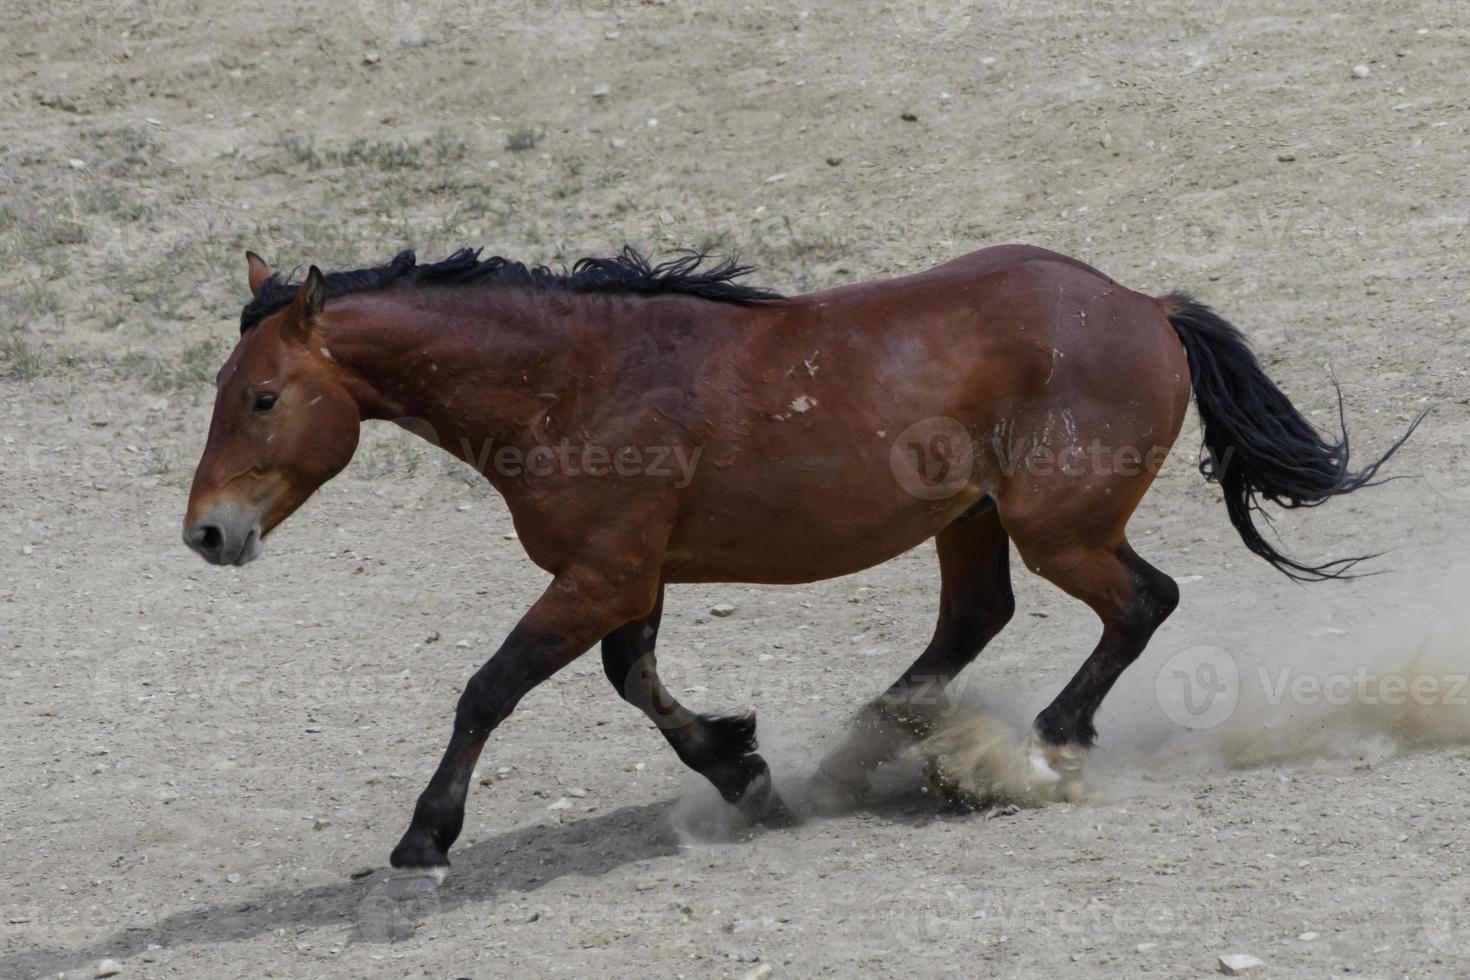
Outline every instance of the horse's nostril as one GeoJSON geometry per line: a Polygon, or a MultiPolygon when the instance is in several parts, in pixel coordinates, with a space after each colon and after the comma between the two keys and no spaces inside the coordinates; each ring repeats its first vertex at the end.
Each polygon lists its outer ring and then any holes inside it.
{"type": "Polygon", "coordinates": [[[224,537],[221,528],[212,524],[204,524],[197,527],[191,536],[191,545],[198,551],[205,554],[216,552],[223,546],[224,537]]]}

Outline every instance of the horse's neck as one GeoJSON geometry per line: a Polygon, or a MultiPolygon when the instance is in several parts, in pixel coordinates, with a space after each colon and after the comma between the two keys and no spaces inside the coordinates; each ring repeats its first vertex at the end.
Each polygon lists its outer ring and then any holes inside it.
{"type": "Polygon", "coordinates": [[[577,311],[538,304],[521,289],[477,290],[468,287],[460,294],[442,291],[418,297],[412,291],[372,293],[344,297],[329,309],[324,335],[332,354],[362,383],[356,394],[363,418],[424,419],[443,435],[507,438],[545,410],[541,403],[543,393],[558,391],[576,369],[577,344],[567,342],[577,311]]]}

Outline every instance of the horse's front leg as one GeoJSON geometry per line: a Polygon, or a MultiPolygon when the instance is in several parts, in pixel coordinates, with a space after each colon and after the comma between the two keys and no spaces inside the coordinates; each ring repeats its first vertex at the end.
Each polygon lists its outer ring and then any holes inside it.
{"type": "Polygon", "coordinates": [[[416,804],[411,824],[390,857],[391,865],[405,873],[396,879],[396,890],[402,893],[432,889],[442,881],[449,865],[447,852],[461,831],[470,777],[488,736],[530,690],[589,649],[595,643],[624,622],[649,614],[658,599],[657,571],[647,581],[623,567],[616,576],[579,569],[559,573],[547,590],[521,619],[495,654],[471,677],[458,701],[453,733],[440,764],[416,804]]]}

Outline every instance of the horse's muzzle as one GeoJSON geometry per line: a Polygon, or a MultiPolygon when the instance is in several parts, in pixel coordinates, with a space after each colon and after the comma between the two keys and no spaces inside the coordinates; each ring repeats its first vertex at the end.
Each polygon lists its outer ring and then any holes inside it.
{"type": "Polygon", "coordinates": [[[219,504],[192,522],[186,522],[183,534],[184,542],[207,561],[216,565],[244,565],[260,554],[262,534],[259,515],[237,504],[219,504]]]}

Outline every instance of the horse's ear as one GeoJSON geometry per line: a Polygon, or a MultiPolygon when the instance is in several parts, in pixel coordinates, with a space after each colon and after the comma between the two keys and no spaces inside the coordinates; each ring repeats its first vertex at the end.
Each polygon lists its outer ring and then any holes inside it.
{"type": "Polygon", "coordinates": [[[247,251],[246,256],[249,286],[252,296],[258,295],[262,286],[266,280],[271,275],[271,271],[261,257],[252,251],[247,251]]]}
{"type": "Polygon", "coordinates": [[[307,327],[321,314],[326,298],[326,290],[323,273],[313,264],[300,288],[295,304],[298,315],[298,321],[303,327],[307,327]]]}

